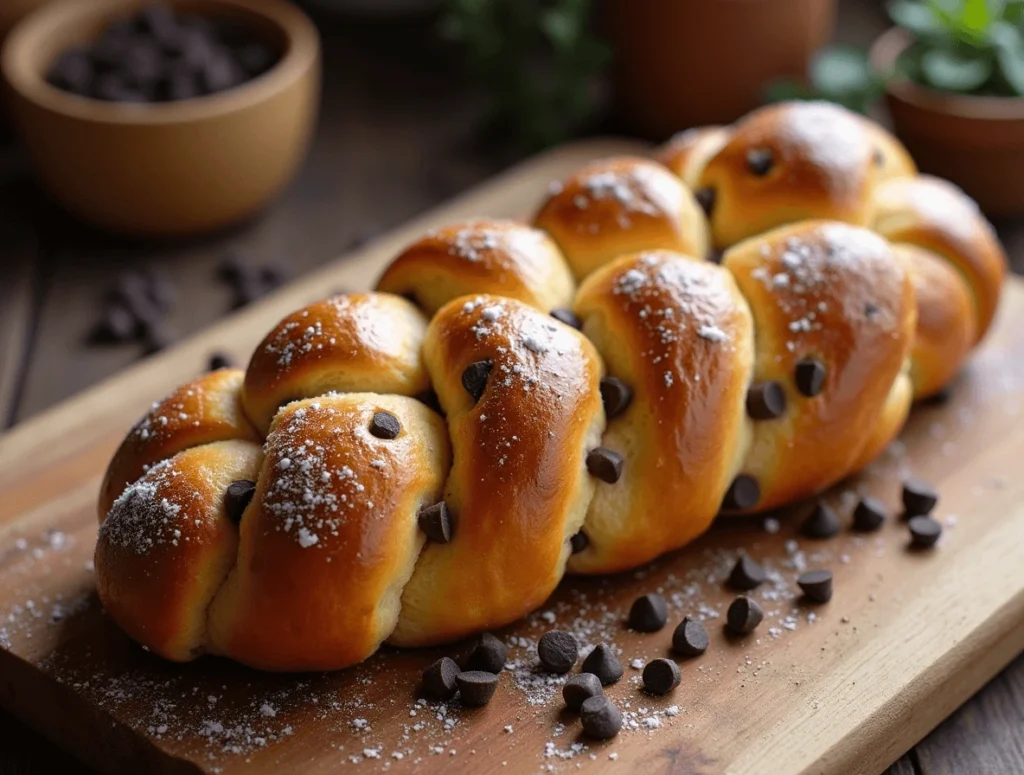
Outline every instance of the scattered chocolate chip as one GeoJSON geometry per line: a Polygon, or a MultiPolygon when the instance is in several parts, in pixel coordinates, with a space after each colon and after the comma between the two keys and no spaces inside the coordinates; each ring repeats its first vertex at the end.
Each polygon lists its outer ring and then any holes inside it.
{"type": "Polygon", "coordinates": [[[489,375],[494,365],[492,359],[485,359],[473,363],[466,367],[462,375],[461,380],[463,387],[475,401],[479,401],[483,394],[486,387],[489,375]]]}
{"type": "Polygon", "coordinates": [[[442,657],[426,668],[422,675],[422,685],[423,693],[428,697],[433,699],[444,700],[450,699],[455,693],[457,689],[456,678],[460,672],[459,668],[456,662],[448,657],[442,657]]]}
{"type": "Polygon", "coordinates": [[[573,535],[570,540],[571,550],[571,554],[576,554],[586,549],[589,544],[589,539],[586,534],[581,531],[573,535]]]}
{"type": "Polygon", "coordinates": [[[748,167],[753,174],[760,177],[767,175],[773,166],[773,156],[771,150],[755,148],[748,151],[746,158],[748,167]]]}
{"type": "Polygon", "coordinates": [[[436,412],[443,415],[443,410],[441,406],[436,392],[431,389],[418,394],[416,397],[419,401],[436,412]]]}
{"type": "Polygon", "coordinates": [[[615,736],[620,730],[622,725],[622,715],[618,708],[603,694],[585,700],[580,709],[580,714],[583,731],[589,736],[595,739],[608,739],[615,736]]]}
{"type": "Polygon", "coordinates": [[[479,707],[485,705],[493,698],[498,682],[498,674],[481,670],[470,670],[456,674],[455,679],[459,691],[462,704],[471,707],[479,707]]]}
{"type": "Polygon", "coordinates": [[[643,684],[647,692],[657,695],[664,695],[676,688],[681,680],[681,672],[675,661],[665,658],[658,658],[649,662],[644,668],[642,675],[643,684]]]}
{"type": "Polygon", "coordinates": [[[607,420],[612,419],[622,414],[628,407],[632,401],[633,393],[632,389],[622,380],[612,376],[605,376],[600,383],[600,390],[607,420]]]}
{"type": "Polygon", "coordinates": [[[947,385],[927,398],[923,399],[922,403],[929,406],[939,406],[947,404],[953,398],[953,392],[950,386],[947,385]]]}
{"type": "Polygon", "coordinates": [[[796,364],[795,373],[795,383],[799,391],[805,396],[814,397],[820,394],[825,384],[826,370],[824,365],[818,360],[811,358],[803,358],[796,364]]]}
{"type": "Polygon", "coordinates": [[[95,342],[102,343],[124,343],[135,338],[137,326],[137,320],[131,312],[119,303],[112,303],[105,306],[100,320],[91,334],[90,339],[95,342]]]}
{"type": "Polygon", "coordinates": [[[938,502],[938,494],[930,484],[916,477],[911,477],[903,481],[902,490],[902,500],[905,512],[904,517],[910,517],[930,514],[938,502]]]}
{"type": "Polygon", "coordinates": [[[884,166],[886,161],[886,157],[883,151],[879,148],[875,148],[873,152],[872,159],[875,166],[880,168],[884,166]]]}
{"type": "Polygon", "coordinates": [[[254,496],[256,485],[254,481],[242,479],[231,482],[226,489],[224,499],[225,514],[236,524],[240,522],[244,512],[254,496]]]}
{"type": "Polygon", "coordinates": [[[585,701],[589,699],[603,694],[602,686],[600,680],[592,673],[584,672],[571,677],[563,684],[562,694],[567,710],[578,712],[585,701]]]}
{"type": "Polygon", "coordinates": [[[797,578],[797,583],[807,600],[817,603],[826,603],[832,598],[833,590],[833,573],[828,570],[813,570],[802,574],[797,578]]]}
{"type": "Polygon", "coordinates": [[[760,489],[757,480],[751,476],[744,474],[739,474],[732,482],[723,499],[722,508],[726,510],[746,510],[754,507],[760,499],[760,489]]]}
{"type": "Polygon", "coordinates": [[[556,308],[551,311],[550,315],[564,324],[579,331],[582,327],[582,323],[572,310],[565,308],[556,308]]]}
{"type": "Polygon", "coordinates": [[[765,570],[761,565],[747,555],[741,555],[737,560],[729,576],[728,584],[731,588],[742,591],[747,591],[755,589],[766,581],[767,577],[765,570]]]}
{"type": "Polygon", "coordinates": [[[817,539],[824,539],[833,537],[841,531],[841,522],[835,511],[824,502],[818,501],[811,507],[809,512],[801,524],[800,529],[801,534],[807,537],[817,539]]]}
{"type": "Polygon", "coordinates": [[[784,389],[777,381],[767,381],[754,384],[749,388],[746,399],[746,407],[748,415],[755,420],[766,420],[778,418],[784,414],[786,407],[786,397],[784,389]]]}
{"type": "Polygon", "coordinates": [[[79,96],[89,96],[95,74],[95,68],[87,50],[83,49],[72,49],[60,55],[47,72],[46,79],[53,86],[79,96]]]}
{"type": "Polygon", "coordinates": [[[229,252],[222,258],[217,267],[217,275],[223,281],[229,283],[237,283],[248,270],[247,266],[239,254],[234,252],[229,252]]]}
{"type": "Polygon", "coordinates": [[[287,276],[285,272],[281,267],[274,265],[265,265],[258,270],[258,275],[260,279],[269,290],[276,288],[284,284],[287,280],[287,276]]]}
{"type": "Polygon", "coordinates": [[[227,368],[231,368],[233,365],[232,359],[226,354],[220,352],[216,352],[210,355],[208,363],[208,368],[210,371],[214,371],[227,368]]]}
{"type": "Polygon", "coordinates": [[[446,544],[451,540],[452,532],[452,521],[445,502],[441,501],[435,504],[421,509],[417,518],[419,527],[431,542],[446,544]]]}
{"type": "Polygon", "coordinates": [[[547,671],[558,674],[563,674],[569,672],[575,664],[578,658],[578,644],[574,636],[568,632],[560,630],[551,630],[543,635],[538,642],[537,650],[540,663],[547,671]]]}
{"type": "Polygon", "coordinates": [[[586,459],[586,465],[590,474],[603,481],[612,484],[618,481],[621,476],[623,465],[623,459],[621,455],[609,449],[602,447],[597,447],[589,452],[586,459]]]}
{"type": "Polygon", "coordinates": [[[628,619],[629,627],[639,632],[654,632],[660,630],[666,625],[668,617],[667,602],[662,595],[655,593],[649,593],[635,599],[630,610],[628,619]]]}
{"type": "Polygon", "coordinates": [[[685,617],[681,623],[675,628],[672,638],[672,647],[675,652],[686,657],[696,657],[705,653],[709,645],[709,638],[704,624],[698,620],[685,617]]]}
{"type": "Polygon", "coordinates": [[[624,672],[622,665],[609,646],[605,644],[598,644],[584,660],[581,668],[581,672],[594,674],[600,681],[602,685],[610,685],[620,680],[624,672]]]}
{"type": "Polygon", "coordinates": [[[467,666],[469,670],[483,671],[491,673],[500,673],[503,669],[508,657],[508,648],[500,639],[489,633],[484,633],[476,640],[467,660],[467,666]]]}
{"type": "Polygon", "coordinates": [[[871,497],[864,497],[856,506],[853,513],[853,529],[859,532],[872,532],[880,528],[886,519],[886,507],[878,500],[871,497]]]}
{"type": "Polygon", "coordinates": [[[932,517],[924,515],[918,515],[910,518],[908,522],[912,545],[921,548],[931,548],[936,544],[942,534],[942,525],[932,517]]]}
{"type": "Polygon", "coordinates": [[[763,613],[760,607],[753,599],[743,596],[738,596],[730,605],[727,612],[727,620],[726,625],[728,630],[735,635],[746,635],[753,631],[761,622],[763,618],[763,613]]]}
{"type": "Polygon", "coordinates": [[[694,195],[696,200],[706,215],[709,216],[712,214],[716,201],[716,190],[711,187],[705,187],[697,190],[694,195]]]}
{"type": "Polygon", "coordinates": [[[390,440],[397,438],[401,431],[401,426],[397,418],[388,412],[384,411],[378,411],[374,413],[371,421],[369,430],[372,435],[379,439],[390,440]]]}

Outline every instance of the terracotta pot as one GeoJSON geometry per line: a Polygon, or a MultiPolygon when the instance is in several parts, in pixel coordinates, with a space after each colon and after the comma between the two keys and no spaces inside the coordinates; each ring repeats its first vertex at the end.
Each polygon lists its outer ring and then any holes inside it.
{"type": "Polygon", "coordinates": [[[633,130],[657,140],[689,126],[731,122],[762,103],[767,82],[782,78],[805,78],[810,57],[832,36],[837,0],[605,0],[598,22],[614,53],[613,82],[617,110],[622,120],[633,130]]]}
{"type": "MultiPolygon", "coordinates": [[[[887,87],[886,100],[895,130],[923,171],[951,180],[977,201],[986,212],[996,215],[1024,215],[1024,98],[1000,97],[978,97],[945,93],[926,88],[904,79],[894,79],[887,87]]],[[[899,55],[912,43],[912,38],[902,29],[894,28],[881,35],[870,51],[872,65],[881,72],[890,72],[899,55]]]]}

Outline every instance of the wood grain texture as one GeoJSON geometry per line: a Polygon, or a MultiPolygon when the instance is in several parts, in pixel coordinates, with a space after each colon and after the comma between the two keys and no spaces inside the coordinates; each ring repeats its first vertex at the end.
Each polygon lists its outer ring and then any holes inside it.
{"type": "Polygon", "coordinates": [[[474,213],[504,216],[528,212],[549,182],[592,157],[637,148],[628,144],[589,142],[541,157],[236,315],[195,338],[12,430],[0,442],[0,613],[8,613],[0,633],[0,703],[106,772],[333,772],[356,759],[362,772],[403,772],[425,767],[453,772],[571,770],[718,773],[880,773],[1024,648],[1024,565],[1019,562],[1019,537],[1024,529],[1024,483],[1017,474],[1024,379],[1024,288],[1010,284],[996,330],[958,383],[953,404],[917,410],[899,444],[855,482],[844,483],[832,497],[846,514],[855,488],[876,493],[895,506],[900,476],[911,469],[940,486],[943,518],[958,517],[937,552],[907,552],[905,528],[895,522],[871,538],[848,535],[822,544],[796,539],[794,519],[783,513],[780,533],[763,532],[758,520],[729,521],[693,545],[631,575],[565,581],[551,601],[547,617],[534,615],[505,634],[533,639],[555,622],[569,624],[581,610],[591,619],[589,640],[614,640],[627,663],[665,654],[669,633],[643,637],[625,630],[620,622],[635,595],[660,587],[673,599],[673,618],[700,610],[709,620],[713,647],[703,658],[683,665],[684,685],[672,698],[648,698],[636,688],[636,669],[609,691],[639,726],[602,745],[585,740],[552,698],[533,706],[528,700],[557,693],[552,687],[524,691],[507,671],[495,702],[481,710],[426,708],[414,704],[418,672],[442,651],[386,651],[350,671],[297,677],[263,675],[211,658],[183,667],[162,663],[131,644],[104,616],[92,592],[93,499],[107,457],[135,415],[155,397],[196,372],[207,350],[223,344],[242,354],[282,315],[339,285],[366,285],[388,259],[426,227],[474,213]],[[754,638],[730,641],[716,625],[732,596],[719,583],[740,545],[778,572],[776,585],[758,592],[769,615],[754,638]],[[832,567],[838,592],[830,605],[810,609],[792,597],[796,571],[805,564],[832,567]]]}
{"type": "Polygon", "coordinates": [[[23,209],[6,190],[0,187],[0,243],[3,247],[3,255],[0,261],[0,428],[6,427],[13,417],[20,393],[23,371],[29,350],[30,340],[35,314],[34,298],[35,294],[34,283],[38,269],[38,250],[33,229],[23,209]]]}

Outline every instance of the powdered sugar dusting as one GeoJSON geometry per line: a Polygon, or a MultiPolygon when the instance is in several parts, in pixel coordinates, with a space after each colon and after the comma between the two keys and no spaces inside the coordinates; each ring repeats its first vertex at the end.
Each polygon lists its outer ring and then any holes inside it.
{"type": "Polygon", "coordinates": [[[199,500],[199,494],[189,488],[175,487],[174,501],[167,499],[168,489],[173,481],[183,475],[174,465],[173,458],[161,462],[152,467],[144,478],[127,487],[115,502],[100,529],[100,536],[114,546],[126,549],[138,555],[147,555],[154,547],[166,545],[178,546],[180,542],[190,540],[189,536],[183,536],[181,522],[183,507],[187,514],[200,511],[189,507],[199,500]]]}

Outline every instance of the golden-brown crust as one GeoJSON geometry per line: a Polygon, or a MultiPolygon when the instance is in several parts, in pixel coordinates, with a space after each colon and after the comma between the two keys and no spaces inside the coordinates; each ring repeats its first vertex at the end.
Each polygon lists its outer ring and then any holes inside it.
{"type": "Polygon", "coordinates": [[[796,102],[768,106],[753,112],[735,124],[729,141],[707,162],[698,187],[714,190],[714,203],[709,216],[714,247],[723,249],[751,236],[785,224],[808,219],[831,219],[859,225],[869,225],[872,212],[871,192],[880,173],[874,162],[874,142],[859,117],[837,106],[818,102],[796,102]]]}
{"type": "Polygon", "coordinates": [[[120,495],[100,529],[95,554],[96,587],[106,610],[131,637],[162,657],[179,662],[193,659],[205,650],[207,608],[235,561],[239,531],[224,512],[224,491],[234,479],[255,479],[261,455],[259,445],[249,441],[222,441],[189,448],[157,464],[120,495]]]}
{"type": "Polygon", "coordinates": [[[726,143],[732,133],[728,127],[707,126],[689,129],[674,135],[658,152],[655,158],[681,178],[684,183],[692,190],[700,188],[700,177],[707,163],[726,143]]]}
{"type": "Polygon", "coordinates": [[[233,438],[257,441],[260,437],[245,417],[240,400],[243,372],[232,369],[221,369],[207,374],[178,388],[163,400],[153,404],[149,411],[133,426],[109,463],[101,489],[98,505],[98,515],[101,522],[125,487],[139,478],[149,467],[190,447],[233,438]]]}
{"type": "Polygon", "coordinates": [[[534,225],[547,231],[560,247],[577,280],[581,280],[594,270],[620,256],[646,249],[668,249],[701,259],[707,251],[707,228],[703,213],[693,196],[677,177],[660,164],[646,159],[622,157],[594,162],[553,187],[534,219],[534,225]]]}
{"type": "Polygon", "coordinates": [[[757,510],[771,508],[816,493],[848,473],[869,441],[891,389],[911,348],[915,319],[913,288],[909,274],[886,242],[869,230],[833,222],[810,222],[782,228],[744,242],[725,252],[724,265],[733,273],[753,312],[756,332],[755,382],[777,381],[786,391],[787,409],[782,418],[753,424],[754,440],[741,471],[759,481],[761,495],[757,510]],[[824,389],[812,398],[799,392],[794,379],[798,360],[813,358],[825,366],[824,389]]]}
{"type": "Polygon", "coordinates": [[[276,417],[265,446],[265,456],[253,500],[242,521],[237,564],[211,606],[209,623],[212,648],[246,664],[263,669],[286,671],[339,669],[371,655],[392,630],[398,615],[400,596],[422,546],[423,536],[417,525],[418,510],[439,500],[449,463],[449,449],[443,419],[413,398],[358,393],[304,400],[287,405],[276,417]],[[400,421],[401,430],[396,439],[381,439],[369,432],[373,414],[386,410],[400,421]]]}
{"type": "Polygon", "coordinates": [[[429,317],[453,298],[476,293],[496,294],[521,301],[546,312],[554,308],[570,306],[575,287],[571,273],[558,248],[544,232],[511,220],[472,220],[433,230],[407,248],[388,266],[377,285],[378,290],[413,298],[429,317]]]}
{"type": "Polygon", "coordinates": [[[429,380],[419,355],[427,321],[411,302],[395,295],[380,293],[361,293],[338,296],[309,305],[284,319],[267,335],[255,351],[246,372],[242,398],[245,411],[255,426],[265,435],[279,406],[294,400],[337,392],[375,392],[414,396],[428,389],[429,380]]]}
{"type": "Polygon", "coordinates": [[[622,477],[614,484],[599,482],[582,531],[590,538],[587,548],[569,559],[571,572],[612,572],[634,567],[692,540],[710,525],[745,453],[748,435],[744,404],[753,364],[754,330],[750,312],[729,271],[710,263],[693,261],[664,250],[623,257],[592,274],[582,286],[575,307],[587,334],[603,357],[609,373],[633,388],[633,399],[624,413],[610,420],[601,444],[625,456],[622,477]]]}
{"type": "Polygon", "coordinates": [[[861,116],[861,121],[871,137],[875,151],[873,158],[875,165],[879,170],[878,179],[882,181],[895,178],[916,176],[918,172],[916,165],[909,153],[902,143],[889,132],[878,124],[861,116]]]}
{"type": "Polygon", "coordinates": [[[887,180],[875,193],[875,212],[873,228],[895,244],[905,243],[923,248],[941,256],[952,264],[966,279],[976,310],[976,342],[984,336],[995,314],[1006,269],[1006,257],[993,228],[983,216],[975,203],[952,183],[929,176],[887,180]]]}
{"type": "Polygon", "coordinates": [[[604,420],[599,388],[601,366],[593,346],[576,331],[519,302],[492,296],[475,296],[451,301],[432,320],[423,349],[435,388],[447,416],[454,458],[444,498],[454,518],[453,540],[446,544],[428,544],[404,593],[400,621],[389,642],[401,645],[421,645],[449,641],[478,630],[504,625],[538,607],[560,581],[569,551],[568,541],[582,523],[593,485],[584,465],[587,451],[597,444],[604,420]],[[486,358],[494,362],[479,402],[474,400],[461,383],[465,368],[486,358]]]}

